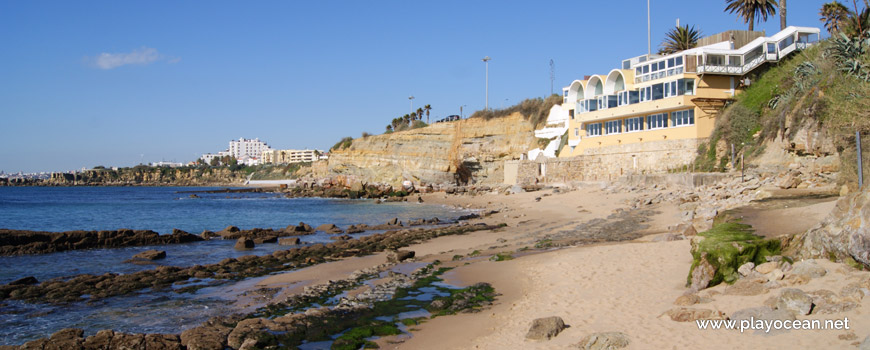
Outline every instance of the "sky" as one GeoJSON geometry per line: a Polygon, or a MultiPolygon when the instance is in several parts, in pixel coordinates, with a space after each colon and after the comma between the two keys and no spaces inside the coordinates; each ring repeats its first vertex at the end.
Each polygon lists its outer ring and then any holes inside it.
{"type": "MultiPolygon", "coordinates": [[[[432,120],[459,113],[462,105],[466,116],[485,107],[486,68],[482,58],[489,55],[489,107],[504,108],[527,98],[545,97],[551,93],[550,60],[555,64],[554,92],[588,74],[606,74],[624,59],[647,53],[646,1],[345,1],[24,1],[0,0],[0,170],[7,172],[65,171],[96,166],[126,166],[159,161],[191,162],[203,153],[223,151],[232,138],[260,138],[276,149],[328,148],[344,136],[359,137],[362,132],[382,133],[392,119],[430,103],[432,120]]],[[[681,24],[695,25],[705,35],[748,27],[735,15],[723,12],[725,1],[650,1],[653,52],[679,17],[681,24]]],[[[825,1],[791,0],[787,12],[790,25],[821,27],[817,11],[825,1]]],[[[778,16],[755,26],[771,35],[779,30],[778,16]]]]}

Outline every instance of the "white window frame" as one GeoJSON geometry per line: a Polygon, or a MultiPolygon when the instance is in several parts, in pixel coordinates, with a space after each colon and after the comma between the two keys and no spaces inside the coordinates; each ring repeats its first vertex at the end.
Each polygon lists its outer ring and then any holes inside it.
{"type": "Polygon", "coordinates": [[[671,115],[671,123],[673,127],[690,126],[695,124],[694,115],[694,109],[686,109],[688,110],[675,111],[670,113],[671,115]]]}
{"type": "Polygon", "coordinates": [[[647,130],[663,129],[668,127],[668,123],[667,121],[668,117],[668,113],[659,113],[646,116],[647,126],[647,130]]]}

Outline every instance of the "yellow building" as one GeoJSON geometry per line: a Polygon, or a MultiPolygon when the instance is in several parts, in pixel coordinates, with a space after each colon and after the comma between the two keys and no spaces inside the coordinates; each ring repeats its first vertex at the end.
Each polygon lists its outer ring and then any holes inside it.
{"type": "Polygon", "coordinates": [[[262,163],[267,164],[281,164],[305,162],[312,162],[318,159],[320,155],[320,151],[308,149],[302,150],[286,149],[288,150],[270,150],[262,152],[261,157],[262,163]]]}
{"type": "Polygon", "coordinates": [[[593,75],[573,82],[570,86],[563,88],[563,108],[567,108],[569,117],[568,142],[560,152],[558,157],[570,157],[593,153],[612,146],[668,140],[702,139],[711,135],[718,111],[733,98],[740,89],[752,83],[744,76],[767,63],[777,61],[796,51],[818,42],[820,29],[804,27],[788,27],[771,37],[765,37],[757,32],[725,32],[703,39],[699,47],[664,56],[646,55],[624,60],[620,69],[615,69],[605,75],[593,75]]]}

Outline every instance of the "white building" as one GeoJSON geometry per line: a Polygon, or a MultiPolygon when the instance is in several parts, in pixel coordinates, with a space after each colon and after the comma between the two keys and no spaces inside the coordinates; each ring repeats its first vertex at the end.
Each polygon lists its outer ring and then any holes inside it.
{"type": "Polygon", "coordinates": [[[206,164],[210,164],[213,159],[227,156],[231,156],[238,160],[241,163],[249,165],[257,165],[261,163],[260,158],[263,152],[272,150],[265,142],[261,141],[257,138],[251,139],[240,138],[239,140],[230,140],[228,149],[227,149],[216,154],[210,153],[203,154],[201,157],[206,164]]]}
{"type": "Polygon", "coordinates": [[[535,136],[540,139],[549,139],[550,141],[544,149],[538,148],[532,150],[528,152],[528,158],[532,160],[537,159],[539,155],[549,158],[556,158],[555,153],[559,146],[561,141],[561,136],[563,136],[568,129],[569,117],[568,110],[563,109],[561,105],[554,105],[550,110],[546,123],[543,129],[535,130],[535,136]]]}
{"type": "Polygon", "coordinates": [[[257,138],[251,139],[240,138],[238,141],[234,140],[230,140],[228,150],[231,156],[235,157],[236,159],[240,159],[244,156],[252,158],[258,158],[261,156],[262,152],[272,150],[266,143],[261,141],[257,138]]]}

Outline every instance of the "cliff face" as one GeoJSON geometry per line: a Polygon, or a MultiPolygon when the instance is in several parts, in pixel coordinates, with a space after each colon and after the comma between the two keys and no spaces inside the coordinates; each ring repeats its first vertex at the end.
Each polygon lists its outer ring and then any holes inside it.
{"type": "Polygon", "coordinates": [[[455,182],[455,173],[460,179],[478,183],[501,183],[503,179],[503,161],[507,159],[517,159],[526,151],[534,147],[535,139],[532,125],[518,112],[509,116],[487,120],[476,118],[436,124],[423,128],[357,139],[346,149],[332,151],[327,166],[329,175],[350,182],[375,182],[398,184],[405,180],[410,180],[417,184],[455,182]]]}
{"type": "Polygon", "coordinates": [[[185,186],[226,185],[238,185],[244,183],[247,174],[239,171],[232,171],[227,168],[208,168],[204,169],[192,168],[126,168],[117,170],[104,169],[87,171],[73,175],[68,173],[53,173],[50,179],[43,183],[43,185],[55,185],[60,186],[83,185],[117,186],[130,185],[143,185],[158,186],[162,185],[185,186]]]}

